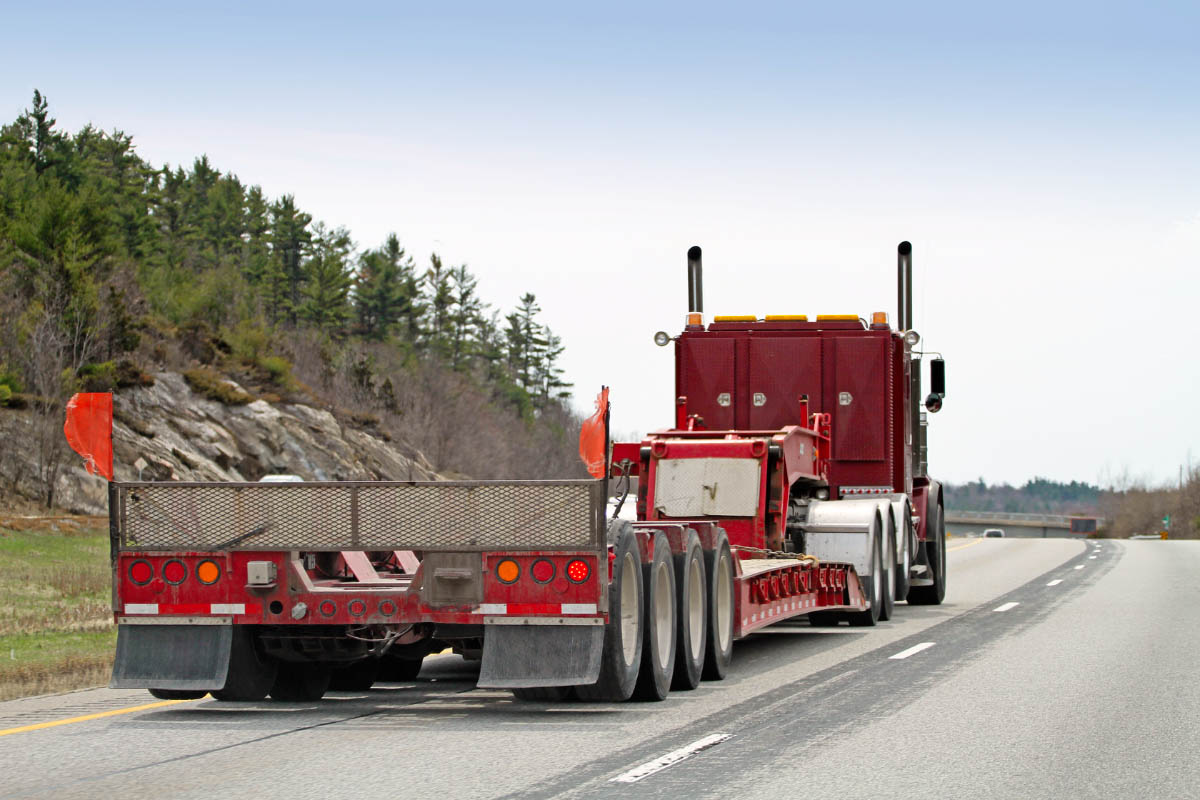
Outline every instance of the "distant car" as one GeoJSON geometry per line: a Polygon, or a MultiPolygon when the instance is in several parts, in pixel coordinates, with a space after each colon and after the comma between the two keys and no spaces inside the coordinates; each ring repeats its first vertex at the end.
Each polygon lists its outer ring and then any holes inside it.
{"type": "Polygon", "coordinates": [[[259,482],[268,483],[276,483],[303,482],[303,478],[299,476],[291,474],[268,474],[259,479],[259,482]]]}
{"type": "Polygon", "coordinates": [[[988,538],[1005,538],[1005,532],[1000,529],[986,529],[983,533],[983,537],[988,538]]]}

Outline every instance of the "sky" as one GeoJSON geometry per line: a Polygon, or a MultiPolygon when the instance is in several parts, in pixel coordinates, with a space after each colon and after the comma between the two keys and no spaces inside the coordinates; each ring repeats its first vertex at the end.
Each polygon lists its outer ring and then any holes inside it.
{"type": "Polygon", "coordinates": [[[672,419],[673,355],[652,342],[655,331],[679,332],[686,310],[686,248],[704,248],[705,311],[714,314],[895,312],[895,248],[902,239],[913,242],[916,330],[947,362],[947,397],[930,422],[930,471],[942,480],[1023,483],[1034,476],[1106,484],[1174,481],[1181,465],[1200,462],[1200,373],[1196,329],[1200,288],[1200,7],[1193,3],[1008,3],[984,9],[961,3],[599,4],[584,9],[561,3],[454,4],[132,3],[25,4],[6,10],[0,36],[0,120],[13,120],[42,90],[61,129],[122,129],[150,162],[188,165],[200,154],[274,197],[290,192],[316,219],[349,228],[360,248],[376,247],[393,230],[423,266],[432,251],[475,272],[484,298],[506,314],[529,291],[566,347],[561,364],[584,411],[602,384],[611,386],[613,428],[628,437],[669,426],[672,419]]]}

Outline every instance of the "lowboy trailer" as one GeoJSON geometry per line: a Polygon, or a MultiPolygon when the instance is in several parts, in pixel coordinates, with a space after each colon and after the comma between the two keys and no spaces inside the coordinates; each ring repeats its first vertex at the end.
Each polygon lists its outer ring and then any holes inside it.
{"type": "MultiPolygon", "coordinates": [[[[781,620],[806,615],[813,625],[873,625],[892,616],[895,601],[934,605],[944,598],[946,568],[941,486],[927,475],[917,336],[911,329],[911,246],[899,245],[899,311],[895,329],[881,312],[867,321],[855,316],[716,317],[704,325],[699,247],[688,251],[688,321],[680,335],[656,334],[656,342],[676,347],[674,427],[607,447],[600,479],[504,482],[314,482],[204,483],[110,482],[109,499],[117,644],[112,687],[148,689],[162,699],[212,696],[225,701],[318,700],[330,687],[361,691],[379,680],[412,680],[426,655],[448,647],[480,662],[479,686],[510,689],[523,700],[661,698],[727,674],[735,640],[781,620]],[[621,503],[636,477],[636,521],[608,515],[611,482],[621,503]]],[[[940,357],[926,407],[937,411],[946,392],[940,357]]]]}

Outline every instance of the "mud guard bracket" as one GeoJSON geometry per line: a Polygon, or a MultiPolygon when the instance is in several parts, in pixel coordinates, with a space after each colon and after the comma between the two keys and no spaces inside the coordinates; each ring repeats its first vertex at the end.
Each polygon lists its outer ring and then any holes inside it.
{"type": "Polygon", "coordinates": [[[482,688],[528,688],[558,686],[589,685],[598,681],[604,640],[605,626],[495,625],[486,628],[480,674],[477,685],[482,688]]]}
{"type": "Polygon", "coordinates": [[[150,688],[184,690],[214,690],[224,688],[228,672],[233,632],[231,625],[123,625],[118,625],[118,637],[110,688],[150,688]]]}

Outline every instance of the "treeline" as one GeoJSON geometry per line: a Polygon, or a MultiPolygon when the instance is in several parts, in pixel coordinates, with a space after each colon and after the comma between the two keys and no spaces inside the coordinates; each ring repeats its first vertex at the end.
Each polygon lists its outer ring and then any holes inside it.
{"type": "Polygon", "coordinates": [[[944,487],[946,507],[952,510],[1058,514],[1094,516],[1105,518],[1103,535],[1122,538],[1135,534],[1154,534],[1162,530],[1163,517],[1170,517],[1170,538],[1200,538],[1200,467],[1187,473],[1181,471],[1181,479],[1176,486],[1153,486],[1126,478],[1118,479],[1113,487],[1103,488],[1083,482],[1062,483],[1036,477],[1019,487],[1002,484],[987,485],[983,479],[963,484],[948,484],[944,487]]]}
{"type": "Polygon", "coordinates": [[[963,484],[946,484],[943,489],[947,509],[973,511],[992,511],[1012,513],[1095,514],[1105,493],[1098,487],[1079,481],[1061,483],[1036,476],[1018,488],[1004,483],[989,485],[981,478],[976,481],[963,484]]]}
{"type": "Polygon", "coordinates": [[[146,380],[150,368],[208,368],[256,385],[260,393],[353,407],[347,412],[421,446],[429,444],[430,419],[413,411],[422,406],[441,408],[441,416],[470,415],[433,428],[463,426],[485,436],[515,436],[531,454],[525,459],[505,448],[510,464],[479,465],[480,446],[454,448],[442,434],[430,454],[438,468],[472,475],[509,469],[524,474],[562,466],[544,454],[548,435],[570,451],[568,431],[575,423],[564,402],[571,390],[558,363],[564,345],[540,319],[536,295],[527,292],[503,315],[479,296],[476,276],[465,264],[449,265],[435,252],[421,265],[393,233],[376,247],[359,248],[348,230],[316,221],[288,195],[273,198],[199,156],[189,168],[151,165],[137,155],[131,136],[117,129],[106,133],[89,124],[73,135],[59,130],[44,97],[35,91],[32,106],[0,130],[0,318],[0,404],[30,405],[49,417],[71,391],[112,389],[146,380]]]}

